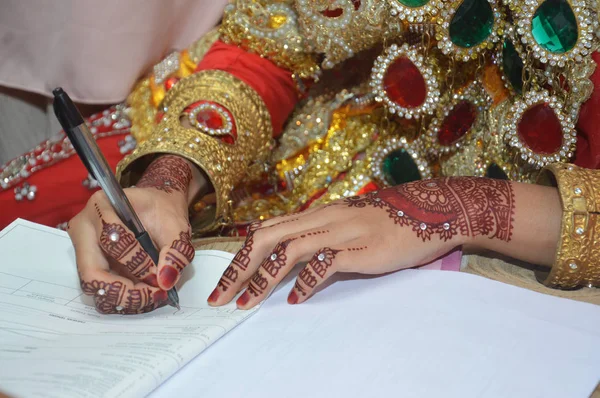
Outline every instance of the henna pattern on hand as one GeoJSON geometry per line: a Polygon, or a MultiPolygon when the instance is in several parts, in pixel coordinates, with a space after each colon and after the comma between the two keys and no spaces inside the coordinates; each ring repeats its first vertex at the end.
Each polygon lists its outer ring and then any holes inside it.
{"type": "Polygon", "coordinates": [[[138,246],[134,235],[123,226],[119,224],[113,223],[109,224],[102,220],[103,227],[100,237],[100,246],[108,256],[112,258],[124,266],[126,270],[138,279],[145,279],[151,271],[152,266],[154,265],[148,254],[140,247],[133,254],[133,250],[138,246]]]}
{"type": "Polygon", "coordinates": [[[195,250],[192,244],[191,237],[191,233],[183,231],[185,232],[180,232],[180,238],[176,240],[172,243],[171,248],[182,255],[188,262],[192,261],[195,255],[195,250]]]}
{"type": "Polygon", "coordinates": [[[377,192],[372,192],[361,197],[345,198],[345,203],[351,207],[363,208],[367,206],[385,209],[396,225],[409,226],[424,241],[430,240],[433,234],[437,234],[441,240],[447,241],[459,234],[466,236],[487,236],[509,242],[512,235],[515,200],[512,186],[508,181],[469,177],[454,177],[441,179],[418,181],[377,192]]]}
{"type": "Polygon", "coordinates": [[[225,292],[230,286],[236,282],[239,275],[239,271],[246,271],[250,261],[250,255],[254,241],[254,234],[261,226],[262,222],[258,221],[250,224],[247,228],[247,235],[246,240],[232,261],[232,262],[218,282],[218,286],[225,292]]]}
{"type": "Polygon", "coordinates": [[[102,219],[102,231],[100,237],[100,246],[110,257],[118,261],[122,259],[133,250],[137,242],[134,235],[131,232],[127,231],[125,227],[116,223],[107,223],[102,219]]]}
{"type": "Polygon", "coordinates": [[[227,291],[230,286],[237,281],[239,274],[238,270],[233,265],[229,265],[220,279],[218,283],[218,285],[223,291],[227,291]]]}
{"type": "MultiPolygon", "coordinates": [[[[313,289],[318,285],[318,277],[322,279],[326,276],[327,270],[331,267],[336,256],[342,251],[329,248],[323,248],[316,253],[305,267],[301,270],[295,283],[294,287],[302,296],[306,297],[308,293],[306,288],[313,289]],[[301,280],[302,284],[299,283],[301,280]]],[[[362,248],[357,248],[355,249],[348,249],[351,250],[362,250],[362,248]]]]}
{"type": "Polygon", "coordinates": [[[264,259],[260,267],[264,269],[268,274],[275,278],[278,274],[280,270],[286,263],[287,259],[286,250],[288,246],[294,239],[289,239],[279,243],[268,257],[264,259]]]}
{"type": "Polygon", "coordinates": [[[195,250],[191,241],[191,234],[188,232],[180,232],[180,238],[176,240],[171,244],[170,248],[165,257],[166,264],[174,265],[176,269],[180,272],[192,261],[195,255],[195,250]]]}
{"type": "Polygon", "coordinates": [[[251,279],[247,289],[248,292],[255,297],[257,297],[264,293],[268,286],[268,282],[267,278],[263,276],[263,274],[258,270],[251,279]]]}
{"type": "Polygon", "coordinates": [[[102,213],[100,209],[98,204],[96,203],[94,203],[94,206],[97,214],[100,219],[102,219],[102,213]]]}
{"type": "Polygon", "coordinates": [[[162,156],[152,162],[136,185],[139,188],[155,188],[167,193],[180,192],[187,192],[188,187],[192,177],[192,172],[188,163],[182,158],[175,156],[162,156]]]}
{"type": "Polygon", "coordinates": [[[92,296],[96,294],[99,290],[103,289],[105,290],[108,284],[108,283],[103,281],[93,280],[89,282],[85,282],[82,278],[81,280],[81,273],[80,276],[80,284],[81,288],[84,293],[84,294],[92,296]]]}
{"type": "Polygon", "coordinates": [[[94,296],[96,308],[101,314],[136,314],[148,312],[166,304],[168,298],[166,292],[162,291],[152,293],[151,288],[131,289],[127,290],[125,285],[119,281],[108,283],[103,281],[93,280],[88,282],[81,279],[81,287],[83,292],[87,295],[94,296]],[[127,298],[123,301],[124,294],[127,294],[127,298]]]}
{"type": "MultiPolygon", "coordinates": [[[[312,273],[309,267],[304,267],[299,274],[299,278],[307,287],[314,288],[317,284],[317,279],[312,273]]],[[[296,280],[295,287],[302,296],[306,296],[307,294],[306,290],[299,284],[298,280],[296,280]]]]}
{"type": "Polygon", "coordinates": [[[341,252],[341,250],[336,250],[329,248],[323,248],[316,253],[308,264],[308,266],[312,268],[317,275],[322,278],[324,277],[326,273],[328,268],[330,268],[337,254],[341,252]]]}
{"type": "Polygon", "coordinates": [[[320,230],[322,231],[317,231],[311,232],[304,234],[303,234],[299,237],[302,238],[302,239],[310,236],[315,236],[323,234],[326,234],[330,232],[329,230],[320,230]]]}
{"type": "Polygon", "coordinates": [[[368,247],[366,246],[362,246],[364,247],[360,247],[345,249],[350,252],[357,251],[362,251],[367,249],[368,247]]]}

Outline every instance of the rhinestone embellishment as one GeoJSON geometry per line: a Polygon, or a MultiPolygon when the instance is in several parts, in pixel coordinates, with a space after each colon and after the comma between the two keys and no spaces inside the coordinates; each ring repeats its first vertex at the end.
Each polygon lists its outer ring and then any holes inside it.
{"type": "Polygon", "coordinates": [[[324,261],[325,257],[325,254],[324,253],[320,253],[317,258],[319,262],[320,261],[324,261]]]}
{"type": "Polygon", "coordinates": [[[583,235],[584,231],[585,230],[581,227],[577,228],[575,232],[577,233],[575,234],[582,235],[583,235]]]}
{"type": "Polygon", "coordinates": [[[443,229],[447,231],[448,230],[450,229],[450,224],[448,223],[444,223],[443,225],[443,229]]]}
{"type": "Polygon", "coordinates": [[[271,262],[272,261],[275,261],[278,257],[277,258],[277,254],[273,253],[270,257],[271,262]]]}
{"type": "Polygon", "coordinates": [[[582,193],[582,189],[578,187],[577,186],[574,190],[574,193],[577,195],[581,195],[582,193]]]}
{"type": "Polygon", "coordinates": [[[576,270],[578,268],[577,264],[573,263],[570,263],[569,266],[572,270],[576,270]]]}
{"type": "Polygon", "coordinates": [[[21,201],[25,198],[30,201],[34,200],[36,196],[37,190],[37,186],[32,186],[28,183],[24,183],[23,187],[16,187],[14,190],[15,196],[15,200],[17,201],[21,201]]]}
{"type": "Polygon", "coordinates": [[[404,217],[404,212],[402,211],[398,211],[397,214],[398,217],[404,217]]]}
{"type": "Polygon", "coordinates": [[[120,234],[118,232],[114,231],[109,234],[109,238],[111,242],[118,242],[120,238],[120,234]]]}
{"type": "Polygon", "coordinates": [[[117,306],[116,305],[115,310],[119,312],[123,311],[124,308],[121,306],[117,306]]]}
{"type": "Polygon", "coordinates": [[[100,289],[97,291],[97,295],[102,296],[104,296],[106,293],[105,289],[101,289],[103,288],[100,289]]]}
{"type": "Polygon", "coordinates": [[[425,223],[421,223],[420,225],[420,229],[423,230],[423,231],[427,229],[427,225],[425,223]]]}

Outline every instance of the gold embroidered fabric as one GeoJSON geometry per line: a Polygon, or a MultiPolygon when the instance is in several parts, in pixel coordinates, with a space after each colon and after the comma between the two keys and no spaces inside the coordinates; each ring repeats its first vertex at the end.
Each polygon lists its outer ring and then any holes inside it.
{"type": "Polygon", "coordinates": [[[364,0],[360,1],[344,0],[296,0],[296,6],[302,33],[313,52],[324,54],[325,58],[322,63],[323,69],[331,69],[337,64],[352,57],[361,51],[368,49],[381,41],[399,36],[403,30],[400,20],[392,15],[391,8],[387,1],[379,0],[364,0]]]}
{"type": "Polygon", "coordinates": [[[256,166],[261,167],[267,159],[272,133],[271,119],[268,110],[259,95],[245,83],[225,72],[219,71],[203,71],[185,78],[168,92],[164,100],[165,115],[154,129],[150,137],[138,146],[136,150],[118,165],[117,174],[124,185],[134,185],[153,154],[166,153],[178,155],[189,160],[203,170],[214,188],[216,196],[216,216],[212,223],[197,232],[206,232],[229,220],[229,197],[234,186],[246,178],[257,178],[256,166]],[[189,106],[202,100],[217,103],[232,113],[237,132],[237,139],[232,145],[195,129],[182,126],[181,117],[189,106]]]}
{"type": "Polygon", "coordinates": [[[557,185],[560,194],[563,211],[560,241],[558,245],[555,263],[549,273],[538,275],[538,279],[547,286],[565,289],[573,289],[583,287],[600,287],[600,172],[596,170],[585,169],[565,164],[554,164],[546,167],[540,178],[540,183],[548,185],[557,185]]]}
{"type": "Polygon", "coordinates": [[[297,16],[291,1],[237,0],[227,6],[224,13],[223,22],[220,28],[221,39],[226,43],[235,44],[246,50],[267,58],[282,68],[292,71],[296,77],[303,79],[316,77],[319,71],[315,55],[307,50],[305,39],[299,32],[297,16]]]}

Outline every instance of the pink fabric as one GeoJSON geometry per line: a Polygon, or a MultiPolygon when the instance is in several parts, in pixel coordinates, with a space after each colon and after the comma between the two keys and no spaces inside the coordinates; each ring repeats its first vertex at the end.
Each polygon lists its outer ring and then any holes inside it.
{"type": "Polygon", "coordinates": [[[459,250],[455,250],[446,256],[431,263],[420,267],[418,269],[436,270],[455,271],[460,271],[462,256],[462,252],[459,250]]]}
{"type": "Polygon", "coordinates": [[[216,25],[220,18],[227,0],[53,0],[49,1],[29,0],[0,0],[0,85],[49,96],[53,87],[62,86],[78,102],[99,104],[120,102],[125,98],[138,78],[173,49],[183,49],[216,25]]]}

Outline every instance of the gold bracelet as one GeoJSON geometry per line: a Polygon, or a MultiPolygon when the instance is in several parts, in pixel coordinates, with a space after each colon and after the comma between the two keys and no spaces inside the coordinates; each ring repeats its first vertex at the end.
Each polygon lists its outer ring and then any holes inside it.
{"type": "Polygon", "coordinates": [[[600,171],[587,169],[566,164],[552,164],[543,169],[538,182],[544,185],[558,186],[563,212],[560,241],[558,245],[555,262],[549,273],[538,273],[538,280],[548,287],[567,289],[600,286],[600,218],[598,212],[600,205],[600,171]]]}
{"type": "Polygon", "coordinates": [[[117,168],[117,175],[122,184],[131,186],[137,181],[148,164],[157,153],[168,153],[184,157],[202,169],[214,188],[216,196],[216,209],[214,218],[209,225],[202,226],[196,233],[211,231],[230,220],[229,196],[233,188],[244,179],[248,179],[249,173],[263,165],[269,156],[269,149],[273,132],[269,111],[259,95],[250,86],[224,71],[210,70],[200,72],[183,79],[168,92],[163,103],[165,114],[148,139],[140,144],[135,151],[120,162],[117,168]],[[182,125],[180,119],[190,105],[200,101],[208,101],[224,108],[230,113],[238,136],[234,143],[227,143],[196,128],[187,128],[182,125]]]}

